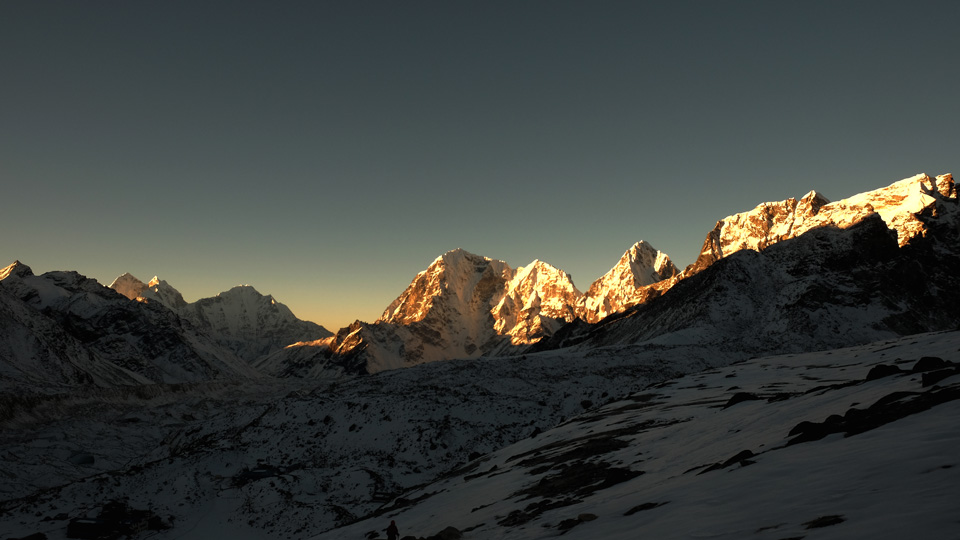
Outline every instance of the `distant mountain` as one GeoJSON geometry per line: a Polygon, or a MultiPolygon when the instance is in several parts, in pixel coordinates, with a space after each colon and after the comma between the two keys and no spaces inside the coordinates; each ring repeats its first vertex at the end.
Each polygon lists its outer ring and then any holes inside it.
{"type": "Polygon", "coordinates": [[[261,357],[296,342],[321,339],[333,335],[328,330],[312,322],[300,320],[283,304],[278,302],[271,296],[261,294],[249,285],[235,287],[214,297],[204,298],[192,303],[187,303],[179,292],[165,281],[155,277],[146,284],[127,272],[117,278],[110,287],[130,299],[148,303],[155,302],[167,307],[212,337],[218,343],[248,362],[252,362],[261,357]]]}
{"type": "Polygon", "coordinates": [[[179,313],[213,336],[220,343],[236,353],[242,358],[251,362],[260,357],[269,354],[295,342],[322,339],[333,335],[330,331],[315,323],[298,319],[287,306],[277,301],[271,295],[263,295],[251,286],[245,285],[236,287],[209,298],[203,298],[180,308],[179,313]]]}
{"type": "Polygon", "coordinates": [[[534,346],[535,350],[569,347],[585,350],[642,343],[662,345],[697,345],[752,353],[797,352],[845,346],[914,333],[958,328],[960,317],[960,212],[951,176],[945,175],[934,181],[928,177],[915,177],[886,188],[824,207],[805,220],[794,221],[790,231],[804,230],[804,234],[791,236],[792,232],[772,233],[777,221],[739,220],[764,227],[747,226],[726,229],[728,233],[707,237],[727,251],[716,250],[719,260],[707,248],[699,263],[711,264],[677,281],[661,295],[653,295],[648,301],[594,324],[571,324],[534,346]],[[865,213],[866,203],[853,204],[848,201],[875,201],[897,192],[884,207],[885,213],[865,213]],[[771,242],[759,252],[747,247],[764,238],[771,242]],[[810,219],[825,224],[811,228],[810,219]]]}
{"type": "MultiPolygon", "coordinates": [[[[222,366],[200,376],[193,366],[177,376],[170,365],[153,372],[151,354],[132,355],[99,349],[96,354],[150,380],[187,380],[236,372],[234,356],[273,376],[327,377],[371,373],[445,359],[517,354],[532,346],[536,349],[571,346],[598,347],[645,341],[701,344],[737,340],[736,346],[761,351],[800,340],[814,340],[797,347],[803,350],[939,328],[938,323],[916,317],[923,303],[954,313],[943,300],[951,297],[949,272],[940,277],[937,269],[951,266],[956,248],[947,235],[930,231],[949,226],[949,218],[940,218],[957,199],[951,174],[934,177],[920,174],[883,188],[831,203],[814,190],[802,198],[762,204],[752,210],[724,218],[707,234],[698,260],[680,273],[667,256],[642,240],[630,248],[609,272],[581,293],[566,273],[540,260],[514,270],[505,262],[456,249],[441,255],[420,273],[374,324],[358,321],[334,334],[317,325],[297,319],[286,306],[246,285],[188,304],[174,287],[156,277],[146,284],[128,273],[117,278],[111,287],[139,304],[166,307],[174,317],[164,324],[202,353],[206,365],[222,366]],[[929,262],[911,272],[919,278],[901,283],[892,276],[920,260],[929,262]],[[924,290],[911,289],[909,282],[930,280],[935,274],[942,279],[924,290]]],[[[87,331],[110,336],[124,330],[87,319],[87,331]]],[[[15,287],[21,300],[42,294],[15,287]]],[[[50,275],[47,280],[73,284],[77,279],[50,275]]]]}
{"type": "Polygon", "coordinates": [[[54,385],[88,383],[104,386],[153,382],[180,382],[227,378],[260,376],[255,370],[191,325],[183,325],[181,318],[165,307],[149,303],[132,302],[108,288],[75,272],[48,272],[37,277],[26,265],[17,262],[0,272],[0,287],[7,299],[5,305],[11,312],[2,320],[12,331],[4,336],[11,357],[0,359],[6,363],[4,384],[23,384],[54,385]],[[28,368],[38,362],[47,365],[38,372],[28,368]]]}
{"type": "Polygon", "coordinates": [[[516,345],[534,342],[575,318],[582,295],[573,284],[569,275],[544,262],[536,261],[525,267],[513,269],[504,262],[456,249],[442,255],[416,276],[408,287],[384,312],[374,324],[357,322],[337,333],[333,339],[301,344],[287,349],[257,365],[268,374],[317,372],[311,364],[327,365],[329,372],[369,373],[451,358],[464,358],[501,353],[516,345]]]}
{"type": "Polygon", "coordinates": [[[17,261],[0,271],[0,391],[18,389],[82,385],[111,386],[150,383],[150,379],[132,371],[123,368],[99,356],[54,319],[44,314],[29,302],[36,300],[25,287],[9,287],[15,281],[31,280],[33,273],[29,267],[17,261]],[[16,290],[27,293],[21,299],[16,290]]]}
{"type": "Polygon", "coordinates": [[[826,227],[848,228],[875,213],[879,215],[891,230],[896,230],[898,245],[903,246],[913,237],[924,234],[925,226],[918,217],[924,210],[932,206],[939,197],[956,199],[956,188],[951,174],[931,177],[925,174],[919,174],[883,188],[863,193],[832,203],[815,191],[810,192],[798,201],[794,199],[761,204],[750,211],[733,215],[718,221],[714,229],[708,233],[698,258],[685,272],[699,271],[720,259],[743,249],[760,250],[780,241],[796,237],[812,229],[826,227]]]}
{"type": "MultiPolygon", "coordinates": [[[[300,343],[257,364],[270,374],[370,373],[437,360],[520,353],[527,344],[537,350],[583,341],[589,333],[605,334],[617,326],[616,337],[589,340],[587,347],[636,342],[671,335],[681,343],[741,339],[757,350],[768,350],[797,339],[818,340],[819,344],[806,343],[801,349],[836,346],[849,339],[859,343],[891,335],[942,328],[934,324],[916,323],[912,331],[903,325],[910,312],[872,306],[878,300],[867,279],[882,279],[902,305],[914,300],[882,272],[894,272],[921,248],[901,252],[912,240],[926,236],[939,213],[956,202],[956,191],[951,174],[934,177],[920,174],[883,188],[831,203],[813,190],[802,198],[758,205],[754,210],[724,218],[708,233],[699,259],[680,274],[666,255],[642,241],[631,247],[614,267],[581,295],[565,273],[539,261],[514,271],[505,263],[456,249],[443,255],[422,271],[374,324],[357,322],[328,340],[300,343]],[[642,307],[724,259],[744,251],[739,261],[716,271],[714,289],[701,286],[709,277],[684,286],[655,308],[642,307]],[[821,315],[815,297],[827,304],[846,303],[845,307],[821,315]],[[813,236],[767,254],[766,250],[807,234],[813,236]],[[826,326],[846,331],[832,339],[821,330],[826,326]],[[778,329],[773,333],[758,331],[757,325],[778,329]],[[583,322],[600,324],[601,332],[583,322]],[[799,306],[806,306],[812,313],[802,314],[799,306]],[[701,326],[714,338],[698,333],[701,326]],[[658,314],[638,317],[639,311],[658,314]]],[[[946,253],[957,253],[947,236],[939,238],[941,254],[925,253],[933,265],[953,264],[946,253]]],[[[924,275],[935,272],[936,266],[921,270],[924,275]]],[[[933,297],[933,305],[944,305],[933,297]]]]}
{"type": "Polygon", "coordinates": [[[672,278],[678,274],[678,270],[666,254],[653,248],[648,242],[640,241],[627,250],[616,265],[606,274],[592,284],[585,295],[579,314],[580,318],[588,322],[596,322],[607,316],[643,302],[647,297],[647,287],[672,278]]]}

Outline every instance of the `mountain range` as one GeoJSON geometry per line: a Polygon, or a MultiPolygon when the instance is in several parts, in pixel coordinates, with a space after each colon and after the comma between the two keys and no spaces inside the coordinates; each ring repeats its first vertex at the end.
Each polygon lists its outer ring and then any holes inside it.
{"type": "Polygon", "coordinates": [[[934,537],[960,536],[955,518],[960,372],[960,209],[952,175],[919,175],[833,203],[816,192],[724,218],[707,234],[697,261],[682,270],[644,240],[630,247],[608,273],[580,292],[568,274],[540,260],[519,268],[456,248],[435,259],[374,322],[357,322],[334,333],[295,317],[286,306],[246,285],[190,303],[166,281],[122,274],[108,287],[74,272],[34,273],[18,261],[0,271],[0,473],[0,537],[62,537],[71,528],[99,522],[104,528],[139,515],[162,538],[376,538],[392,518],[410,538],[634,538],[639,533],[663,538],[934,537]]]}
{"type": "MultiPolygon", "coordinates": [[[[732,274],[726,295],[716,294],[713,308],[702,295],[695,301],[688,296],[666,317],[641,317],[645,324],[660,325],[672,318],[676,321],[662,330],[629,331],[620,339],[634,342],[654,338],[658,332],[694,331],[693,323],[679,314],[684,310],[712,310],[709,320],[696,323],[726,337],[755,329],[757,324],[781,328],[781,335],[762,339],[776,348],[784,339],[821,341],[825,347],[857,336],[857,344],[906,332],[911,312],[898,312],[893,299],[882,305],[857,305],[864,316],[846,313],[838,305],[833,325],[854,327],[833,341],[819,335],[820,322],[813,324],[783,320],[793,308],[792,317],[802,317],[803,302],[810,302],[812,291],[835,303],[855,294],[851,288],[861,288],[860,295],[875,296],[865,279],[882,280],[895,296],[902,292],[889,272],[906,272],[914,253],[927,250],[932,258],[942,257],[939,247],[901,249],[928,237],[932,226],[938,230],[952,227],[953,214],[940,219],[938,214],[951,211],[957,197],[952,175],[917,175],[886,187],[831,203],[820,193],[812,192],[800,199],[758,205],[753,210],[724,218],[707,234],[699,259],[679,273],[667,256],[641,241],[630,248],[612,270],[592,284],[585,295],[578,291],[567,274],[541,261],[513,270],[506,263],[457,250],[446,253],[421,272],[375,323],[357,322],[328,339],[288,347],[258,362],[257,367],[269,375],[319,376],[348,373],[373,373],[442,359],[521,354],[529,347],[542,351],[544,344],[563,345],[564,341],[550,338],[560,331],[564,337],[597,324],[605,333],[610,326],[604,319],[618,320],[635,305],[654,310],[665,304],[651,301],[732,255],[742,255],[715,272],[732,274]],[[834,295],[827,288],[842,289],[834,295]]],[[[952,279],[928,295],[934,305],[943,306],[952,279]]],[[[913,329],[941,329],[948,321],[919,320],[913,329]]],[[[912,279],[924,281],[924,274],[944,267],[938,263],[918,270],[912,279]]],[[[711,278],[703,277],[682,287],[684,291],[711,278]]],[[[952,242],[948,231],[937,236],[939,242],[952,242]]]]}

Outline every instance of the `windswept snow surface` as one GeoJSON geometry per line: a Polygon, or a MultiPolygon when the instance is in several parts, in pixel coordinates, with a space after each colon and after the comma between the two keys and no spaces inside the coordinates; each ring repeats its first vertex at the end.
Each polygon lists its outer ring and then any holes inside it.
{"type": "Polygon", "coordinates": [[[318,540],[355,539],[396,519],[402,533],[429,536],[449,526],[465,531],[464,539],[545,539],[560,536],[573,539],[712,539],[855,538],[886,539],[921,538],[960,538],[960,363],[941,370],[911,373],[923,356],[958,361],[960,331],[925,335],[832,351],[759,358],[665,382],[579,415],[558,427],[473,461],[456,473],[403,495],[409,506],[394,500],[366,520],[314,537],[318,540]],[[883,364],[902,372],[868,380],[871,369],[883,364]],[[817,425],[830,426],[819,439],[800,442],[804,434],[815,433],[817,425]],[[791,431],[805,421],[811,425],[798,435],[791,431]]]}
{"type": "Polygon", "coordinates": [[[599,350],[577,356],[554,353],[481,361],[439,362],[331,384],[321,382],[217,383],[102,390],[99,395],[65,395],[5,409],[1,440],[0,535],[17,537],[41,531],[54,539],[64,538],[67,517],[94,515],[107,500],[124,499],[134,508],[150,509],[174,526],[152,538],[201,539],[215,533],[247,538],[358,539],[396,519],[403,534],[427,536],[453,525],[468,539],[565,537],[577,539],[690,538],[956,538],[960,477],[960,371],[957,366],[960,332],[944,332],[831,351],[750,359],[687,348],[624,348],[599,350]],[[791,430],[804,422],[836,428],[819,439],[799,442],[791,430]],[[922,357],[939,357],[944,365],[912,373],[922,357]],[[882,364],[900,372],[868,380],[872,369],[882,364]]]}
{"type": "Polygon", "coordinates": [[[165,519],[173,518],[174,528],[156,538],[206,539],[209,531],[243,529],[276,537],[306,538],[375,511],[382,503],[478,457],[551,427],[597,403],[634,392],[649,383],[738,359],[702,349],[650,350],[634,348],[573,356],[551,353],[523,357],[441,362],[340,381],[294,380],[195,383],[79,392],[44,397],[36,396],[0,403],[0,476],[0,538],[43,532],[51,538],[63,538],[67,520],[55,516],[95,516],[102,503],[125,497],[133,508],[149,509],[165,519]],[[268,467],[264,478],[250,478],[245,471],[268,467]]]}

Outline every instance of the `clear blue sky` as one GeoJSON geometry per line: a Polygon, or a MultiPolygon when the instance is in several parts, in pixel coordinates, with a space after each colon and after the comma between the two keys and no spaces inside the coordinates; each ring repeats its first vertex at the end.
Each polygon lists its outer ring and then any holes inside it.
{"type": "Polygon", "coordinates": [[[960,2],[514,2],[168,2],[98,2],[0,1],[0,264],[21,260],[37,271],[73,269],[107,284],[124,271],[146,280],[158,273],[193,301],[245,282],[289,305],[297,315],[335,329],[357,319],[372,321],[436,256],[456,247],[523,266],[537,257],[571,273],[582,290],[616,263],[625,249],[642,238],[670,255],[681,267],[693,261],[708,230],[724,216],[816,189],[835,200],[919,173],[958,172],[960,101],[960,2]]]}

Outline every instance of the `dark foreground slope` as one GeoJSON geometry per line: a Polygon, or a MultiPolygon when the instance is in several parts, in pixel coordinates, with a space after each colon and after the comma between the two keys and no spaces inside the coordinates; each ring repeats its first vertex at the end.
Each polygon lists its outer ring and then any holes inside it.
{"type": "Polygon", "coordinates": [[[466,539],[546,539],[551,538],[625,540],[637,538],[743,540],[780,540],[788,538],[869,538],[873,540],[960,537],[956,511],[960,481],[960,332],[945,332],[823,352],[759,358],[653,385],[638,393],[584,413],[553,429],[474,461],[456,473],[385,504],[382,509],[356,524],[318,536],[318,540],[361,538],[395,520],[403,533],[425,538],[452,526],[466,539]]]}

